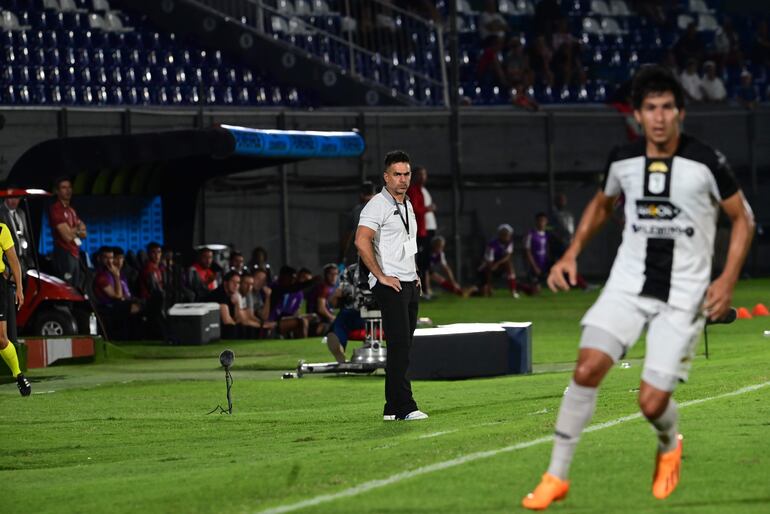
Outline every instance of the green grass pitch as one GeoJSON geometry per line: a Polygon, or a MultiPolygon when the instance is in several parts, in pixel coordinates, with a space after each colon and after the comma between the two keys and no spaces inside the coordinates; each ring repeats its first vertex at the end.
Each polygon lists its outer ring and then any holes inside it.
{"type": "MultiPolygon", "coordinates": [[[[414,423],[382,421],[383,376],[316,376],[281,381],[282,372],[294,368],[298,360],[331,361],[319,339],[291,341],[224,342],[198,347],[170,347],[141,343],[121,345],[101,364],[57,366],[29,373],[36,394],[21,399],[13,384],[0,385],[0,513],[253,513],[266,512],[351,513],[481,513],[522,512],[518,502],[544,472],[550,451],[549,437],[576,352],[580,317],[598,293],[568,292],[514,300],[500,292],[496,297],[464,300],[447,296],[421,304],[421,314],[439,324],[455,322],[533,321],[534,375],[460,381],[414,382],[416,400],[431,419],[414,423]],[[225,401],[223,373],[218,366],[217,355],[227,346],[235,351],[234,415],[205,414],[225,401]]],[[[683,406],[680,427],[685,436],[683,475],[678,490],[666,501],[654,500],[649,489],[656,443],[648,424],[639,418],[616,421],[637,412],[636,396],[644,351],[642,342],[628,355],[629,368],[615,367],[603,385],[593,423],[598,429],[583,435],[572,471],[572,487],[568,499],[551,507],[550,512],[770,513],[770,339],[762,336],[770,327],[770,318],[755,318],[709,329],[711,359],[705,360],[702,340],[688,383],[680,386],[675,396],[683,406]]],[[[770,304],[770,280],[741,281],[735,295],[734,305],[770,304]]]]}

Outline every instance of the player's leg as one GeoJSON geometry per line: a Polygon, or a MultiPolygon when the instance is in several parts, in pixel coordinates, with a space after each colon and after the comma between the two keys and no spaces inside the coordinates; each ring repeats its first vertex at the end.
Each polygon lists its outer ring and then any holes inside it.
{"type": "Polygon", "coordinates": [[[578,361],[571,381],[562,401],[556,423],[553,447],[549,467],[537,488],[523,499],[522,506],[538,511],[547,508],[553,501],[563,499],[569,489],[568,475],[573,456],[583,431],[593,416],[598,395],[598,387],[614,363],[620,359],[638,338],[646,319],[629,296],[610,293],[601,296],[582,320],[583,326],[578,361]]]}
{"type": "Polygon", "coordinates": [[[516,275],[513,265],[512,260],[509,259],[501,265],[501,269],[505,276],[508,284],[509,289],[513,297],[518,298],[518,287],[516,275]]]}
{"type": "Polygon", "coordinates": [[[4,320],[0,322],[0,356],[9,368],[11,370],[12,376],[16,378],[18,388],[22,396],[28,396],[31,392],[31,385],[21,372],[17,353],[14,344],[7,338],[7,322],[4,320]]]}
{"type": "Polygon", "coordinates": [[[653,479],[653,495],[661,500],[668,497],[675,489],[679,482],[682,450],[682,438],[678,431],[678,411],[677,404],[672,395],[678,382],[687,378],[695,347],[704,322],[699,316],[661,304],[661,312],[651,321],[647,336],[647,349],[639,396],[640,409],[652,426],[658,438],[655,473],[653,479]]]}

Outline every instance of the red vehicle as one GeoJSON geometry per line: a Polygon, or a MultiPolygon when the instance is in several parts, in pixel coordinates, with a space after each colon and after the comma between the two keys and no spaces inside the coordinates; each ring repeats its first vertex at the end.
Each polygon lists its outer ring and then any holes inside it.
{"type": "Polygon", "coordinates": [[[30,197],[51,196],[50,193],[37,189],[0,189],[0,200],[10,197],[17,197],[22,199],[27,214],[25,222],[30,232],[29,236],[31,240],[27,242],[32,251],[34,266],[26,272],[24,293],[25,299],[23,306],[16,314],[16,320],[19,333],[24,335],[61,336],[95,333],[95,318],[87,297],[75,288],[58,278],[40,271],[39,261],[29,218],[29,207],[26,199],[30,197]]]}

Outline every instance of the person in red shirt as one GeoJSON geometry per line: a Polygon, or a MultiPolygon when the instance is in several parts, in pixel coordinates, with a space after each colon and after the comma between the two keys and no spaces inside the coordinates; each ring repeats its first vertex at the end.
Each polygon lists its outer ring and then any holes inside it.
{"type": "Polygon", "coordinates": [[[430,239],[426,224],[426,214],[428,210],[423,192],[423,185],[426,179],[427,175],[426,169],[422,166],[415,166],[412,173],[411,183],[407,191],[407,196],[412,204],[417,222],[417,240],[418,252],[416,255],[418,272],[422,284],[427,284],[426,275],[429,265],[425,255],[429,255],[430,239]]]}
{"type": "Polygon", "coordinates": [[[154,297],[162,296],[164,291],[163,275],[160,265],[162,254],[162,246],[156,242],[152,242],[147,245],[147,253],[148,259],[143,268],[140,275],[139,286],[140,290],[139,293],[141,298],[148,300],[154,297]]]}
{"type": "Polygon", "coordinates": [[[58,199],[49,207],[49,221],[54,241],[53,261],[58,276],[75,287],[81,287],[83,277],[80,266],[80,250],[81,240],[87,236],[86,224],[80,220],[75,210],[71,207],[72,191],[72,183],[69,178],[63,177],[56,180],[54,192],[58,199]]]}
{"type": "Polygon", "coordinates": [[[206,248],[202,248],[199,252],[197,262],[190,267],[188,275],[188,282],[196,297],[199,300],[207,296],[212,291],[216,290],[218,286],[217,276],[216,272],[212,269],[213,257],[213,250],[206,248]]]}

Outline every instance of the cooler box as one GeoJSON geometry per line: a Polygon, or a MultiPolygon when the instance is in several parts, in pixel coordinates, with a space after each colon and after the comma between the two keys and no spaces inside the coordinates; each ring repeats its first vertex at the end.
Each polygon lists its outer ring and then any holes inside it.
{"type": "Polygon", "coordinates": [[[172,306],[168,311],[169,337],[172,344],[189,345],[202,345],[220,339],[220,326],[219,303],[179,303],[172,306]]]}

